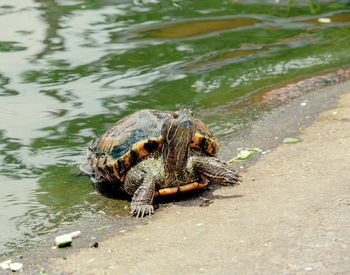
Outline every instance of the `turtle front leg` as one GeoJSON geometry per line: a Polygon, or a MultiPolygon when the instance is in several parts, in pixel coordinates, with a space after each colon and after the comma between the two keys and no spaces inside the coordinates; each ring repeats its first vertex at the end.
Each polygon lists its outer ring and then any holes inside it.
{"type": "Polygon", "coordinates": [[[194,170],[210,181],[216,184],[223,185],[232,185],[237,184],[240,180],[238,173],[234,169],[224,162],[223,162],[216,158],[212,157],[194,157],[192,161],[194,170]]]}
{"type": "Polygon", "coordinates": [[[154,213],[153,201],[155,189],[155,183],[154,176],[151,174],[146,174],[141,185],[140,185],[134,193],[132,198],[131,205],[131,214],[136,216],[137,217],[143,217],[146,215],[150,215],[154,213]]]}

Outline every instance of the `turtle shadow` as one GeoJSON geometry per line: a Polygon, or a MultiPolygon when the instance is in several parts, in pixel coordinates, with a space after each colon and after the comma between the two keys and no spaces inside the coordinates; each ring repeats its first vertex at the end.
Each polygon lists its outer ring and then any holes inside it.
{"type": "MultiPolygon", "coordinates": [[[[154,199],[154,205],[156,209],[161,208],[166,205],[175,204],[179,206],[186,207],[204,207],[208,206],[216,200],[235,199],[243,197],[244,196],[239,194],[229,195],[215,195],[214,192],[215,190],[223,188],[222,186],[211,185],[202,189],[196,189],[163,196],[159,196],[154,199]]],[[[94,187],[97,192],[106,197],[110,199],[117,200],[126,200],[130,202],[132,197],[120,189],[119,185],[114,185],[107,182],[94,182],[94,187]]]]}
{"type": "Polygon", "coordinates": [[[208,206],[216,200],[235,199],[243,197],[244,195],[237,194],[224,196],[225,195],[215,195],[213,194],[215,190],[221,188],[220,186],[218,187],[214,187],[210,189],[200,189],[188,191],[186,192],[169,195],[158,197],[155,200],[155,204],[161,205],[165,205],[173,203],[174,204],[185,207],[196,207],[194,206],[204,207],[208,206]]]}
{"type": "Polygon", "coordinates": [[[94,188],[98,193],[110,199],[119,200],[126,200],[130,201],[131,200],[131,196],[121,189],[119,185],[112,184],[108,182],[93,182],[94,188]]]}

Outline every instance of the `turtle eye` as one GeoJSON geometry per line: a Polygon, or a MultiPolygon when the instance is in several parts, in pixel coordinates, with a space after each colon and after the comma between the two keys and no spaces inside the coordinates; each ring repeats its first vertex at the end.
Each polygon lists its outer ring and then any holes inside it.
{"type": "Polygon", "coordinates": [[[184,109],[183,112],[185,112],[191,115],[192,116],[193,116],[193,112],[189,109],[184,109]]]}

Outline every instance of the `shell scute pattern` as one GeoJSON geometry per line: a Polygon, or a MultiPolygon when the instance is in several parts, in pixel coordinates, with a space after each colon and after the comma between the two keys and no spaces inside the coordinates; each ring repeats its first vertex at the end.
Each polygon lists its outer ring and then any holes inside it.
{"type": "MultiPolygon", "coordinates": [[[[162,146],[161,129],[164,123],[167,118],[177,116],[176,112],[144,109],[125,117],[117,122],[97,140],[91,142],[88,151],[88,162],[93,171],[96,180],[104,179],[110,182],[119,182],[122,186],[128,169],[146,157],[159,152],[162,146]]],[[[219,148],[218,143],[206,125],[201,121],[196,118],[196,133],[190,145],[192,147],[211,156],[216,156],[219,148]]]]}

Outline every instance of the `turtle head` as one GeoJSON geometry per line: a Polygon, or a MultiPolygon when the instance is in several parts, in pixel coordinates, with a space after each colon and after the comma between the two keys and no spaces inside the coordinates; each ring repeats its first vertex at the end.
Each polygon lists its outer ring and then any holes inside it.
{"type": "Polygon", "coordinates": [[[162,127],[161,133],[163,138],[163,145],[162,150],[163,158],[166,170],[170,171],[179,170],[183,170],[186,168],[187,162],[190,152],[190,144],[192,139],[195,134],[196,130],[195,121],[193,115],[191,111],[186,109],[178,112],[172,117],[168,118],[164,123],[162,127]]]}

